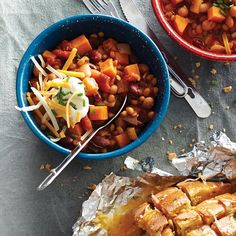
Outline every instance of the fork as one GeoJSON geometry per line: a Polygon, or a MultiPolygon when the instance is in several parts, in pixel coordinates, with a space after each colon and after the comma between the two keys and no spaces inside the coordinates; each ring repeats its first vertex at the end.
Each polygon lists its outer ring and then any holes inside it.
{"type": "Polygon", "coordinates": [[[84,3],[91,12],[94,13],[108,15],[110,15],[114,17],[120,18],[120,17],[114,5],[111,1],[107,0],[83,0],[84,3]]]}

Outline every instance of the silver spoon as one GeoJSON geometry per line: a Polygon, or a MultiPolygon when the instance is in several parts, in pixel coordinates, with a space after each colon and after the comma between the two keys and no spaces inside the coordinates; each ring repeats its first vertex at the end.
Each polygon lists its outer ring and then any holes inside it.
{"type": "Polygon", "coordinates": [[[123,109],[126,103],[127,99],[127,95],[126,95],[122,104],[122,105],[117,113],[104,125],[95,130],[92,129],[86,132],[84,136],[83,134],[83,139],[74,150],[72,150],[70,154],[55,168],[50,171],[51,172],[45,179],[36,189],[40,191],[43,190],[51,184],[57,177],[66,167],[80,152],[89,142],[99,131],[109,125],[120,113],[123,109]]]}

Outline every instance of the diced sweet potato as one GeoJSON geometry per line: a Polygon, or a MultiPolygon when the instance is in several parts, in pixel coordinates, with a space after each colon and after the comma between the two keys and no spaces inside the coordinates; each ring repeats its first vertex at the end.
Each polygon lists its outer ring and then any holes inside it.
{"type": "Polygon", "coordinates": [[[52,58],[56,58],[56,54],[53,53],[47,50],[45,50],[42,55],[44,59],[52,58]]]}
{"type": "Polygon", "coordinates": [[[173,219],[173,221],[176,227],[178,235],[183,235],[183,233],[185,233],[195,228],[203,225],[203,222],[200,215],[195,211],[194,210],[190,210],[179,214],[178,216],[173,219]]]}
{"type": "Polygon", "coordinates": [[[192,230],[185,235],[188,236],[217,236],[215,232],[216,231],[214,231],[209,227],[211,226],[205,225],[201,227],[196,229],[192,230]]]}
{"type": "Polygon", "coordinates": [[[103,42],[103,47],[107,52],[114,51],[118,51],[117,45],[117,41],[116,41],[113,39],[110,38],[106,40],[103,42]]]}
{"type": "Polygon", "coordinates": [[[107,61],[101,62],[99,64],[101,72],[111,77],[115,77],[117,74],[117,70],[115,66],[114,67],[114,62],[112,58],[108,58],[110,59],[105,60],[107,61]]]}
{"type": "Polygon", "coordinates": [[[146,231],[151,235],[159,235],[168,224],[166,217],[158,210],[156,209],[152,209],[148,203],[144,203],[136,210],[135,215],[135,220],[139,227],[146,231]]]}
{"type": "Polygon", "coordinates": [[[107,120],[108,118],[108,110],[107,106],[90,106],[89,115],[90,120],[107,120]]]}
{"type": "Polygon", "coordinates": [[[72,128],[70,128],[69,127],[68,132],[70,136],[76,135],[76,138],[80,138],[83,132],[82,126],[78,123],[72,128]]]}
{"type": "Polygon", "coordinates": [[[190,201],[184,192],[183,192],[179,189],[175,187],[171,187],[152,196],[152,200],[156,208],[157,208],[163,212],[167,217],[167,218],[171,218],[175,217],[184,209],[188,209],[190,206],[190,201]]]}
{"type": "Polygon", "coordinates": [[[210,49],[211,52],[222,54],[225,53],[225,47],[221,45],[217,44],[213,44],[210,49]]]}
{"type": "Polygon", "coordinates": [[[191,2],[190,11],[194,13],[199,14],[200,12],[200,6],[203,1],[204,0],[192,0],[191,2]]]}
{"type": "Polygon", "coordinates": [[[79,54],[82,55],[83,55],[88,52],[92,50],[92,48],[89,41],[86,37],[85,35],[82,35],[76,38],[71,41],[70,42],[73,48],[77,48],[79,54]]]}
{"type": "Polygon", "coordinates": [[[114,59],[118,61],[120,63],[118,64],[124,65],[124,66],[129,64],[129,56],[127,54],[123,54],[119,52],[114,52],[115,56],[114,59]]]}
{"type": "Polygon", "coordinates": [[[115,139],[119,147],[123,147],[129,144],[131,140],[130,139],[126,132],[122,132],[124,133],[115,136],[115,139]]]}
{"type": "Polygon", "coordinates": [[[129,65],[124,68],[124,72],[126,80],[129,81],[139,81],[141,79],[140,74],[140,73],[139,69],[138,64],[131,64],[133,65],[129,65]]]}
{"type": "Polygon", "coordinates": [[[218,219],[224,216],[225,212],[225,209],[223,205],[218,200],[214,199],[208,199],[210,200],[206,200],[196,206],[195,210],[200,214],[205,224],[209,225],[214,222],[215,218],[218,219]]]}
{"type": "Polygon", "coordinates": [[[92,96],[97,94],[98,93],[98,89],[99,89],[98,85],[94,78],[86,77],[87,78],[83,79],[83,82],[85,86],[86,94],[88,96],[92,96]]]}
{"type": "Polygon", "coordinates": [[[235,214],[232,214],[227,216],[223,218],[222,218],[216,222],[211,225],[212,229],[218,234],[216,235],[225,236],[235,236],[236,234],[236,219],[234,215],[235,214]]]}
{"type": "Polygon", "coordinates": [[[188,18],[185,18],[181,16],[177,15],[175,15],[173,20],[173,24],[177,32],[181,35],[183,34],[186,28],[190,22],[188,18]]]}
{"type": "Polygon", "coordinates": [[[182,182],[176,185],[181,189],[181,190],[185,192],[191,201],[194,206],[203,201],[224,193],[230,192],[232,191],[232,187],[231,184],[218,182],[206,182],[204,183],[199,181],[196,181],[192,182],[182,182]]]}
{"type": "Polygon", "coordinates": [[[131,55],[132,53],[131,49],[129,44],[125,43],[120,43],[122,44],[117,44],[118,51],[123,54],[131,55]]]}
{"type": "Polygon", "coordinates": [[[126,129],[126,131],[131,141],[132,140],[136,140],[138,137],[136,131],[137,130],[133,127],[130,127],[126,129]]]}
{"type": "Polygon", "coordinates": [[[219,23],[225,20],[225,16],[220,12],[221,9],[219,7],[213,6],[209,8],[208,11],[208,20],[211,21],[219,23]]]}

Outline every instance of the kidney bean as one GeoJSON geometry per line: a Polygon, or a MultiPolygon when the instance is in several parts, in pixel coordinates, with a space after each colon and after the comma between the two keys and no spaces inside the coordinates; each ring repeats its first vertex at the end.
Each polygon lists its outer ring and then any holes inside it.
{"type": "Polygon", "coordinates": [[[197,47],[200,48],[202,48],[203,50],[204,46],[204,42],[200,39],[198,38],[194,38],[192,41],[192,44],[197,47]]]}
{"type": "Polygon", "coordinates": [[[99,135],[96,135],[92,140],[91,142],[96,146],[102,148],[109,146],[110,146],[110,140],[107,138],[103,137],[99,135]]]}
{"type": "Polygon", "coordinates": [[[92,50],[89,55],[90,55],[91,62],[93,63],[97,63],[102,60],[102,54],[97,50],[92,50]]]}
{"type": "Polygon", "coordinates": [[[70,42],[66,40],[62,41],[62,42],[60,46],[60,48],[64,51],[71,51],[72,50],[72,46],[70,42]]]}
{"type": "Polygon", "coordinates": [[[129,88],[130,94],[131,94],[136,97],[140,97],[138,96],[142,95],[142,90],[139,85],[140,84],[134,83],[130,83],[129,88]]]}

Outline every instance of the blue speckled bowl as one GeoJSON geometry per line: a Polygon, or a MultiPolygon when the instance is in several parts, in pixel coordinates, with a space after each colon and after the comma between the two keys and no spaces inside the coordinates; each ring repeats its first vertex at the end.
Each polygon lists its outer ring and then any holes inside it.
{"type": "MultiPolygon", "coordinates": [[[[82,34],[89,34],[101,31],[105,33],[106,37],[111,37],[121,42],[125,42],[129,43],[137,56],[142,62],[148,64],[155,75],[158,79],[159,92],[157,97],[155,110],[157,114],[153,120],[148,124],[138,139],[126,146],[117,150],[108,153],[96,154],[80,153],[77,157],[88,159],[104,159],[119,156],[132,150],[145,142],[160,125],[166,113],[169,101],[170,91],[169,76],[166,64],[159,50],[149,37],[127,22],[112,17],[100,15],[81,15],[77,16],[73,16],[62,20],[50,26],[37,36],[30,45],[26,51],[20,63],[17,75],[16,92],[19,107],[27,106],[26,93],[29,89],[28,82],[31,76],[33,64],[30,60],[30,56],[40,54],[45,50],[55,48],[61,41],[66,39],[70,40],[82,34]]],[[[45,135],[40,130],[31,112],[22,114],[28,126],[31,128],[35,135],[51,147],[60,152],[66,154],[67,154],[71,151],[53,142],[45,135]]]]}

